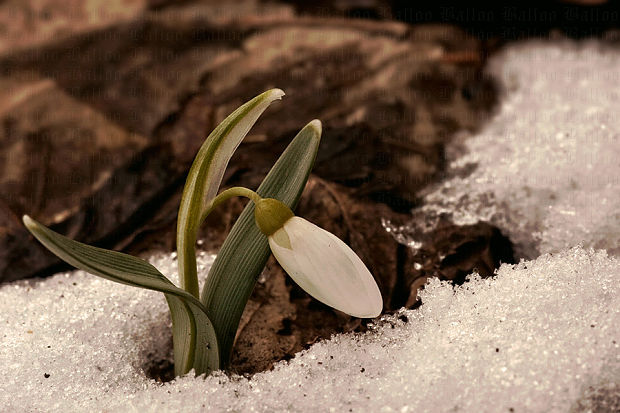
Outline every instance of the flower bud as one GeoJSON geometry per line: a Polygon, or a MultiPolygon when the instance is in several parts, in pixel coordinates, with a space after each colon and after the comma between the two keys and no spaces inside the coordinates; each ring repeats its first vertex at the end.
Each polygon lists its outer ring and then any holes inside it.
{"type": "Polygon", "coordinates": [[[362,318],[374,318],[381,313],[383,305],[381,294],[374,279],[360,258],[339,238],[302,218],[294,216],[288,207],[276,200],[263,199],[257,203],[255,213],[256,222],[263,233],[268,236],[270,248],[278,262],[298,285],[316,299],[334,308],[350,315],[362,318]]]}

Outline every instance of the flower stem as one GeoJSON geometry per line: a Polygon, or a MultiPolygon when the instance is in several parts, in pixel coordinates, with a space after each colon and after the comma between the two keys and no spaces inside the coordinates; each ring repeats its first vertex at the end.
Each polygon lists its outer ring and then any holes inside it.
{"type": "Polygon", "coordinates": [[[182,243],[183,247],[183,254],[179,253],[180,268],[185,269],[182,274],[184,282],[184,289],[197,298],[199,298],[199,288],[197,274],[196,256],[195,245],[198,228],[202,225],[209,214],[221,203],[235,196],[243,196],[248,198],[255,202],[259,202],[261,198],[256,192],[244,187],[232,187],[222,192],[214,198],[205,206],[195,229],[191,231],[191,234],[184,234],[182,243]]]}
{"type": "Polygon", "coordinates": [[[248,198],[256,203],[262,199],[257,193],[247,188],[243,187],[232,187],[222,192],[213,199],[210,203],[205,206],[205,208],[200,217],[199,226],[202,225],[207,217],[217,206],[233,197],[242,196],[248,198]]]}

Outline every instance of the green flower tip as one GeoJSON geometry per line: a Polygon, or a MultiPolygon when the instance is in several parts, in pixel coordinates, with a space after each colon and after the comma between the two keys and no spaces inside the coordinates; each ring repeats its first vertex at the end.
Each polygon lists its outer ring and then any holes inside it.
{"type": "Polygon", "coordinates": [[[283,227],[284,223],[294,216],[294,215],[290,208],[280,201],[272,198],[263,198],[256,202],[254,214],[256,223],[263,234],[270,236],[278,230],[283,227]]]}
{"type": "Polygon", "coordinates": [[[266,95],[271,95],[271,96],[274,100],[279,99],[281,99],[285,94],[286,93],[282,90],[278,88],[273,88],[263,93],[266,95]]]}
{"type": "Polygon", "coordinates": [[[316,119],[315,119],[310,122],[309,122],[307,126],[312,128],[314,128],[319,137],[322,133],[322,124],[320,120],[316,119]]]}
{"type": "Polygon", "coordinates": [[[25,226],[30,230],[31,228],[35,227],[36,223],[36,221],[35,221],[27,215],[23,215],[22,220],[25,226]]]}

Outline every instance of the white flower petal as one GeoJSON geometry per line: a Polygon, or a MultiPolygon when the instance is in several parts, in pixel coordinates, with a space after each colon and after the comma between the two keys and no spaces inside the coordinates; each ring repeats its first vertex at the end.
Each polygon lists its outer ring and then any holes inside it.
{"type": "Polygon", "coordinates": [[[374,279],[359,257],[339,238],[302,218],[295,216],[287,221],[282,228],[269,237],[269,244],[274,255],[280,264],[297,284],[316,299],[334,308],[353,316],[364,318],[373,318],[380,314],[383,304],[380,292],[374,279]],[[283,238],[281,231],[285,232],[290,242],[290,248],[282,242],[277,242],[279,238],[283,238]]]}

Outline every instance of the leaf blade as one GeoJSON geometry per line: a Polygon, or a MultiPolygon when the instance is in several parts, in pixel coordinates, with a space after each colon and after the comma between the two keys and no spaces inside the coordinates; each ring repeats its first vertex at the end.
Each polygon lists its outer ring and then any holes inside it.
{"type": "MultiPolygon", "coordinates": [[[[224,368],[228,365],[230,354],[241,315],[257,280],[270,254],[267,238],[259,231],[254,222],[254,205],[249,203],[240,216],[227,237],[210,271],[202,292],[201,300],[207,309],[217,333],[220,347],[220,365],[224,368]]],[[[321,123],[316,120],[311,122],[302,129],[285,150],[257,190],[262,197],[270,197],[278,199],[294,209],[298,202],[313,166],[320,141],[321,123]]]]}
{"type": "Polygon", "coordinates": [[[195,248],[196,236],[204,206],[216,196],[226,167],[235,150],[262,113],[274,101],[280,99],[285,93],[279,89],[272,89],[261,94],[238,108],[213,130],[201,147],[190,169],[183,192],[177,220],[177,248],[181,286],[195,296],[199,296],[196,268],[195,248]]]}
{"type": "Polygon", "coordinates": [[[159,291],[165,294],[170,309],[173,326],[173,337],[175,361],[175,375],[185,374],[194,367],[198,374],[219,369],[219,360],[217,338],[212,324],[208,318],[205,308],[197,299],[187,292],[177,287],[148,262],[126,254],[95,247],[75,241],[55,232],[27,216],[22,219],[26,227],[46,248],[71,265],[95,275],[124,284],[159,291]]]}

